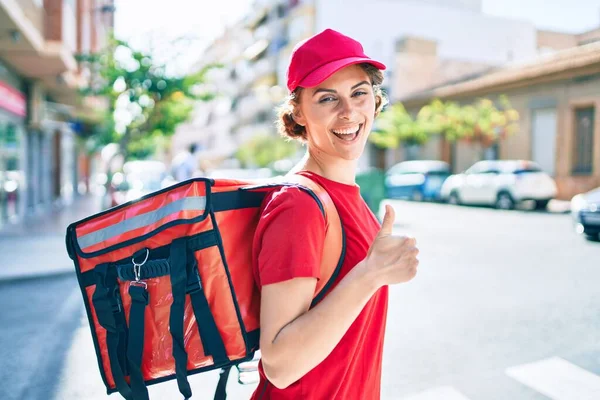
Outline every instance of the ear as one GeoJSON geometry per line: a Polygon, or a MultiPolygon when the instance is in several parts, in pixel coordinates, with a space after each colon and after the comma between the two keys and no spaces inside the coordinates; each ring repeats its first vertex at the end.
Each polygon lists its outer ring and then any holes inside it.
{"type": "Polygon", "coordinates": [[[380,114],[381,110],[381,105],[383,101],[383,99],[381,96],[377,95],[375,97],[375,117],[376,117],[380,114]]]}
{"type": "Polygon", "coordinates": [[[294,109],[292,113],[292,117],[295,122],[299,125],[304,126],[306,125],[306,119],[305,117],[299,108],[300,107],[294,107],[294,109]]]}

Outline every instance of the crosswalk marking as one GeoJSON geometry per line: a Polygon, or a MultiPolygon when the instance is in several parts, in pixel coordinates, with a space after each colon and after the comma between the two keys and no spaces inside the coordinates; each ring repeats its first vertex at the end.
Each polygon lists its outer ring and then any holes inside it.
{"type": "Polygon", "coordinates": [[[451,386],[446,386],[437,388],[430,389],[420,393],[403,397],[402,400],[470,400],[451,386]]]}
{"type": "Polygon", "coordinates": [[[532,363],[509,368],[505,371],[507,375],[554,400],[595,400],[600,399],[600,377],[561,358],[557,357],[553,357],[547,359],[532,363]]]}

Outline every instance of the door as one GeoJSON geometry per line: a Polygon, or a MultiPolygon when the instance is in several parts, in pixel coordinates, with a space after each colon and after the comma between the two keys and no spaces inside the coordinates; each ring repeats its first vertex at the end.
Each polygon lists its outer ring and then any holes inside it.
{"type": "Polygon", "coordinates": [[[555,176],[556,142],[556,135],[557,131],[556,120],[556,109],[552,108],[546,109],[537,109],[532,111],[532,160],[538,163],[544,172],[552,176],[555,176]]]}
{"type": "Polygon", "coordinates": [[[494,202],[496,191],[496,183],[499,172],[496,166],[491,162],[481,162],[476,164],[471,168],[467,172],[464,186],[460,194],[462,199],[465,203],[480,204],[490,204],[494,202]]]}

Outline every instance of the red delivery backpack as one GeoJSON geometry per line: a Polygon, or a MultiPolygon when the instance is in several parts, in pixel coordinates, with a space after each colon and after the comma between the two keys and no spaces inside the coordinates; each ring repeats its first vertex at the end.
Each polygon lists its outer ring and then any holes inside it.
{"type": "Polygon", "coordinates": [[[252,245],[263,199],[272,191],[283,186],[299,186],[314,198],[326,219],[326,234],[321,270],[312,306],[324,296],[338,275],[345,254],[345,238],[339,216],[331,199],[323,188],[306,177],[294,175],[284,182],[275,181],[265,184],[233,180],[191,179],[71,224],[67,229],[66,244],[69,255],[74,263],[91,330],[100,372],[108,394],[118,392],[127,400],[148,400],[147,386],[176,378],[180,393],[187,399],[192,395],[187,376],[214,369],[222,369],[214,399],[226,399],[225,387],[230,368],[253,358],[259,347],[259,322],[260,294],[254,282],[252,267],[252,245]]]}

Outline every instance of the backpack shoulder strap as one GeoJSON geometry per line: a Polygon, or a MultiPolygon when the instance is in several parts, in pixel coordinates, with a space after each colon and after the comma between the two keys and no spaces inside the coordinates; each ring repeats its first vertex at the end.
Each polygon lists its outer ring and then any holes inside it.
{"type": "Polygon", "coordinates": [[[315,305],[322,299],[337,277],[342,266],[345,254],[345,235],[338,212],[331,198],[327,192],[322,186],[310,179],[304,176],[296,174],[292,174],[285,177],[286,182],[295,183],[312,191],[317,196],[323,207],[325,215],[326,223],[325,242],[321,259],[320,274],[311,308],[315,305]]]}

